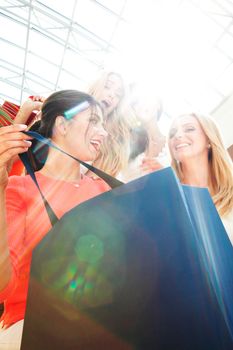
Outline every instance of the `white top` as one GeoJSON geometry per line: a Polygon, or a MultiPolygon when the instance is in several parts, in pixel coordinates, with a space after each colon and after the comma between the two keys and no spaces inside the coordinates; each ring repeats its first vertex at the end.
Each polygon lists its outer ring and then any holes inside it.
{"type": "MultiPolygon", "coordinates": [[[[131,181],[149,173],[151,171],[145,172],[143,172],[141,168],[142,162],[145,157],[145,153],[141,153],[133,160],[129,162],[127,168],[122,171],[119,176],[117,176],[118,179],[124,182],[126,182],[131,181]]],[[[167,154],[165,147],[164,147],[157,157],[154,157],[155,161],[157,161],[163,167],[161,168],[165,167],[170,166],[170,161],[167,154]]]]}
{"type": "Polygon", "coordinates": [[[233,246],[233,208],[230,212],[230,213],[223,217],[221,217],[222,221],[227,233],[232,244],[233,246]]]}

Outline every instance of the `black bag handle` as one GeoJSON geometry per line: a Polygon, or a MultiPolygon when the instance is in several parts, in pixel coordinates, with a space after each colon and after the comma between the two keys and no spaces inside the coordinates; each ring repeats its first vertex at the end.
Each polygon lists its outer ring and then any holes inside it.
{"type": "MultiPolygon", "coordinates": [[[[38,133],[33,131],[23,131],[23,133],[32,137],[48,146],[53,148],[70,157],[77,161],[91,171],[104,180],[112,189],[120,186],[124,184],[124,183],[106,173],[99,169],[73,156],[68,153],[53,143],[49,140],[38,133]]],[[[28,173],[31,177],[38,189],[41,195],[43,201],[50,220],[53,227],[53,225],[59,220],[44,196],[40,188],[35,175],[28,156],[27,152],[20,154],[18,154],[25,167],[28,173]]]]}
{"type": "Polygon", "coordinates": [[[28,173],[31,177],[33,181],[37,187],[40,193],[45,206],[47,212],[52,226],[59,220],[55,213],[44,196],[40,188],[35,175],[28,156],[27,152],[24,153],[20,154],[19,153],[19,157],[23,163],[28,173]]]}

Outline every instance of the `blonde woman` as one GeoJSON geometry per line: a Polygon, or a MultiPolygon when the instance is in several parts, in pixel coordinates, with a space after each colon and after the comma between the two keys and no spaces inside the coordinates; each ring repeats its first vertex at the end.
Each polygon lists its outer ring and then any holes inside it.
{"type": "Polygon", "coordinates": [[[95,160],[94,165],[102,170],[115,177],[127,166],[129,158],[129,153],[130,133],[135,121],[133,112],[127,100],[127,95],[126,86],[121,76],[117,73],[104,71],[100,77],[89,88],[88,93],[94,97],[101,105],[104,111],[105,127],[108,134],[103,143],[98,158],[95,160]]]}
{"type": "Polygon", "coordinates": [[[232,244],[233,244],[233,165],[229,155],[225,148],[218,128],[213,120],[208,116],[191,113],[180,116],[173,121],[169,133],[168,145],[170,150],[172,161],[172,165],[176,172],[181,182],[184,184],[200,187],[208,187],[210,193],[224,225],[232,244]]]}

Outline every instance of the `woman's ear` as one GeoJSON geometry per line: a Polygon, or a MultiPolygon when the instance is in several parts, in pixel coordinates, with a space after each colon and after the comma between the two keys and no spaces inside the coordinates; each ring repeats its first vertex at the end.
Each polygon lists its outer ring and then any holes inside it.
{"type": "Polygon", "coordinates": [[[63,136],[66,134],[67,130],[67,126],[66,119],[62,116],[57,116],[55,123],[55,127],[58,133],[63,136]]]}

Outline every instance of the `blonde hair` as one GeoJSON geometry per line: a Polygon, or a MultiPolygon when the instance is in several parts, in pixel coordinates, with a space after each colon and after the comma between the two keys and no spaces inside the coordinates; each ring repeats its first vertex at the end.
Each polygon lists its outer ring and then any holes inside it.
{"type": "MultiPolygon", "coordinates": [[[[233,165],[230,157],[227,151],[224,146],[221,135],[217,126],[213,119],[209,116],[206,116],[195,113],[190,113],[185,115],[194,117],[200,124],[205,134],[208,139],[210,145],[208,158],[209,162],[209,190],[211,194],[216,207],[218,211],[221,216],[227,215],[233,208],[233,165]]],[[[182,183],[183,177],[182,168],[182,164],[181,164],[175,160],[171,152],[170,151],[172,160],[171,164],[179,178],[182,183]]]]}
{"type": "Polygon", "coordinates": [[[127,101],[126,95],[127,95],[126,87],[120,74],[113,72],[104,71],[98,79],[89,87],[88,93],[98,100],[99,100],[102,92],[109,77],[112,75],[119,77],[122,82],[123,95],[115,109],[106,117],[105,128],[108,134],[103,143],[99,154],[94,164],[96,166],[102,170],[113,176],[117,176],[121,170],[127,166],[129,159],[130,132],[135,122],[135,117],[132,109],[127,101]]]}

